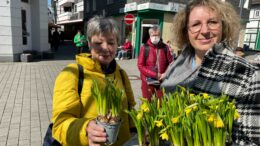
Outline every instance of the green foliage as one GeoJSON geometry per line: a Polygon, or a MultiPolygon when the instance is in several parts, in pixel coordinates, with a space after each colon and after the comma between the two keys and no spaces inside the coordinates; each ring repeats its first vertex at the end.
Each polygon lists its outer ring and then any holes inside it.
{"type": "Polygon", "coordinates": [[[231,141],[231,136],[233,121],[240,117],[236,109],[234,100],[230,101],[228,96],[224,95],[216,97],[211,96],[205,93],[194,94],[182,87],[177,87],[174,93],[165,94],[161,101],[154,96],[150,102],[142,98],[143,103],[139,109],[133,109],[128,112],[134,120],[138,130],[138,136],[140,136],[141,141],[145,131],[147,131],[152,146],[157,146],[161,144],[159,139],[168,140],[175,146],[224,146],[227,141],[231,141]]]}
{"type": "Polygon", "coordinates": [[[93,80],[93,85],[91,90],[93,95],[95,99],[97,104],[97,108],[99,116],[105,117],[109,120],[111,118],[118,118],[121,110],[122,110],[122,104],[124,97],[124,90],[122,90],[118,88],[115,87],[116,83],[108,78],[105,78],[105,87],[102,91],[101,85],[95,80],[93,80]]]}

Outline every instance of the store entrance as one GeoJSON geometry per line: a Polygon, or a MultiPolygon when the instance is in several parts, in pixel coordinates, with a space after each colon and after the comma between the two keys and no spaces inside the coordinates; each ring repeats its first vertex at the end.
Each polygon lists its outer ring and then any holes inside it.
{"type": "Polygon", "coordinates": [[[157,19],[144,19],[142,22],[141,27],[142,25],[141,30],[141,37],[140,46],[141,46],[146,43],[149,38],[149,28],[156,26],[160,27],[159,26],[159,20],[157,19]]]}

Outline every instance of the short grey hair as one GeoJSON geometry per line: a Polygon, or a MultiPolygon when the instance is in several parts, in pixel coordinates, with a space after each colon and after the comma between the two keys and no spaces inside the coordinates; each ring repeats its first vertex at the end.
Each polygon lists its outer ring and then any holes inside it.
{"type": "Polygon", "coordinates": [[[154,26],[150,28],[149,29],[149,35],[153,32],[160,32],[160,28],[158,26],[154,26]]]}
{"type": "Polygon", "coordinates": [[[111,18],[105,18],[102,16],[95,16],[89,20],[87,24],[87,35],[88,41],[91,41],[91,38],[95,35],[97,35],[105,33],[110,33],[115,35],[117,40],[118,45],[120,41],[121,40],[120,35],[119,27],[118,26],[116,22],[116,21],[111,18]]]}

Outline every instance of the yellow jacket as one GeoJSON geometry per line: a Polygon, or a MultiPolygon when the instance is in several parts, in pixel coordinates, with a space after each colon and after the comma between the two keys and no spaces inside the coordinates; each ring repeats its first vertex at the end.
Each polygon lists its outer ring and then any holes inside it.
{"type": "MultiPolygon", "coordinates": [[[[101,85],[105,86],[105,76],[116,80],[116,86],[119,88],[124,88],[127,98],[123,101],[123,105],[124,109],[133,108],[135,104],[133,92],[131,87],[130,82],[125,71],[122,71],[123,78],[121,77],[120,68],[118,64],[116,64],[116,70],[111,74],[105,74],[102,72],[101,65],[96,61],[92,60],[90,54],[81,54],[76,57],[76,62],[82,65],[84,69],[84,80],[82,90],[81,97],[79,97],[78,92],[78,69],[77,64],[70,64],[66,67],[63,70],[58,76],[56,80],[54,88],[52,122],[54,123],[52,131],[54,138],[58,141],[64,146],[75,146],[88,145],[88,139],[86,131],[87,126],[89,121],[95,119],[97,115],[96,103],[93,96],[92,97],[91,89],[94,79],[101,83],[101,85]]],[[[129,129],[134,126],[128,115],[123,110],[121,113],[122,122],[118,136],[118,141],[112,146],[122,146],[130,137],[130,133],[129,129]]]]}

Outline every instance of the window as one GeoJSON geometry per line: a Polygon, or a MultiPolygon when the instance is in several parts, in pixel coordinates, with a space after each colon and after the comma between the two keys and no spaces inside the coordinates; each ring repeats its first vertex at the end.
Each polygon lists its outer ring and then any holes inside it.
{"type": "Polygon", "coordinates": [[[21,10],[21,14],[22,18],[21,16],[22,20],[21,18],[22,24],[22,39],[23,45],[27,45],[27,34],[29,33],[27,33],[26,18],[26,10],[21,10]]]}
{"type": "Polygon", "coordinates": [[[75,3],[74,8],[74,12],[77,12],[77,5],[75,3]]]}
{"type": "Polygon", "coordinates": [[[260,18],[260,10],[255,10],[254,17],[255,18],[260,18]]]}
{"type": "Polygon", "coordinates": [[[71,10],[72,12],[71,7],[64,7],[64,12],[71,12],[71,10]]]}
{"type": "Polygon", "coordinates": [[[93,11],[96,11],[96,0],[93,0],[93,11]]]}
{"type": "Polygon", "coordinates": [[[21,0],[21,2],[25,2],[28,3],[30,1],[28,0],[21,0]]]}
{"type": "Polygon", "coordinates": [[[107,4],[112,4],[113,2],[113,0],[107,0],[107,4]]]}
{"type": "Polygon", "coordinates": [[[87,0],[85,6],[86,10],[85,10],[88,14],[90,12],[90,8],[89,3],[87,0]]]}

